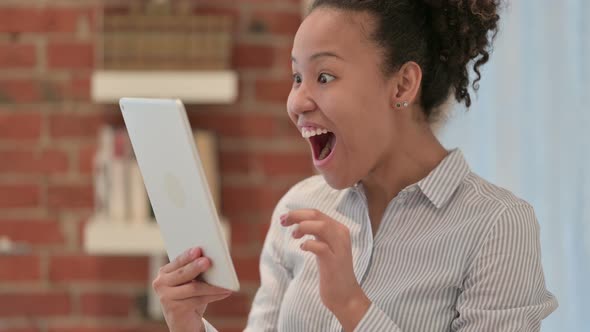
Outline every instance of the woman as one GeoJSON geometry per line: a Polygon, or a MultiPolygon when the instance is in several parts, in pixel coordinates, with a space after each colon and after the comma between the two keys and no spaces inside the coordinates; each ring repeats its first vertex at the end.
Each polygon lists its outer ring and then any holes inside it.
{"type": "MultiPolygon", "coordinates": [[[[507,191],[489,183],[471,172],[459,149],[447,151],[436,138],[431,128],[449,96],[469,107],[472,99],[468,91],[470,62],[477,76],[472,85],[476,90],[480,66],[487,62],[498,22],[498,0],[472,0],[317,0],[295,36],[292,53],[293,85],[287,104],[289,116],[310,144],[314,164],[321,174],[297,183],[277,204],[261,257],[261,285],[255,297],[246,331],[539,331],[541,320],[558,307],[554,296],[546,290],[540,258],[538,224],[531,206],[507,191]]],[[[207,303],[227,297],[229,292],[192,280],[212,264],[196,248],[163,268],[155,283],[170,331],[215,330],[202,317],[207,303]]]]}

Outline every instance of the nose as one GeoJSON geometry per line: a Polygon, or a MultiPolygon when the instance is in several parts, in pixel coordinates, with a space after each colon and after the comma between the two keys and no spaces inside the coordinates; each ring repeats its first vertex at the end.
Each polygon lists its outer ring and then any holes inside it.
{"type": "Polygon", "coordinates": [[[292,88],[288,97],[287,106],[287,111],[293,115],[299,115],[311,111],[315,110],[317,107],[309,90],[304,82],[297,87],[292,88]]]}

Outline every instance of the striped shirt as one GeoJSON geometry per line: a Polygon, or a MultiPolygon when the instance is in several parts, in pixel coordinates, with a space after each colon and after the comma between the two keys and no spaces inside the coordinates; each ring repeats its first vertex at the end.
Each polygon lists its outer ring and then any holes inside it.
{"type": "MultiPolygon", "coordinates": [[[[361,183],[343,190],[334,190],[318,174],[293,186],[277,204],[260,259],[261,285],[255,296],[245,332],[272,331],[296,332],[309,331],[342,331],[339,321],[321,302],[319,294],[319,276],[314,254],[299,249],[299,244],[309,238],[295,239],[291,238],[292,226],[286,229],[280,225],[279,216],[291,210],[315,208],[350,228],[354,271],[357,280],[372,304],[354,331],[417,332],[422,331],[539,331],[541,320],[557,308],[557,300],[546,288],[541,263],[538,223],[531,206],[508,191],[488,183],[471,171],[460,150],[455,149],[425,178],[405,188],[389,202],[375,237],[372,232],[366,196],[361,183]]],[[[216,330],[205,321],[207,332],[216,330]]]]}

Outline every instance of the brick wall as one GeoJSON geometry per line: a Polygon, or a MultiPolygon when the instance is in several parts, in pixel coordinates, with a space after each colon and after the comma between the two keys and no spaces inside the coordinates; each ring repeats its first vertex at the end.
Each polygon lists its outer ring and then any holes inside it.
{"type": "MultiPolygon", "coordinates": [[[[117,105],[99,105],[90,101],[90,76],[97,61],[94,56],[98,17],[104,4],[99,0],[3,0],[0,4],[0,234],[30,245],[33,250],[27,255],[0,256],[0,331],[20,332],[77,331],[166,331],[161,322],[153,322],[143,318],[141,300],[148,284],[148,258],[91,256],[82,251],[82,229],[93,209],[91,162],[96,146],[97,129],[106,123],[122,125],[117,105]]],[[[279,197],[293,184],[313,172],[307,148],[286,116],[285,101],[291,85],[289,56],[292,38],[300,22],[300,0],[198,0],[194,11],[200,13],[227,13],[235,18],[233,64],[239,75],[239,99],[232,105],[188,105],[192,126],[215,130],[220,136],[220,157],[222,177],[222,211],[232,224],[232,252],[243,289],[239,294],[209,307],[208,316],[223,331],[237,331],[244,326],[252,297],[258,285],[258,257],[273,207],[279,197]]],[[[133,1],[109,1],[108,5],[124,11],[133,1]]]]}

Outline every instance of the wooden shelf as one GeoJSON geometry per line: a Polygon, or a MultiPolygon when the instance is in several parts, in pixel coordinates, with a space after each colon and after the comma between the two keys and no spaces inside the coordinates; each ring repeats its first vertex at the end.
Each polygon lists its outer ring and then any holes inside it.
{"type": "MultiPolygon", "coordinates": [[[[92,217],[86,225],[84,231],[84,249],[90,254],[115,255],[161,255],[165,253],[165,249],[163,241],[161,237],[158,225],[153,219],[142,223],[133,223],[130,221],[112,221],[104,218],[96,217],[92,217]]],[[[222,218],[226,239],[230,240],[230,231],[229,224],[222,218]]]]}
{"type": "Polygon", "coordinates": [[[230,70],[225,71],[95,71],[92,76],[91,89],[92,99],[97,102],[106,103],[118,103],[119,99],[123,97],[169,98],[179,98],[185,103],[207,103],[214,104],[231,103],[236,100],[238,90],[237,73],[230,70]]]}

